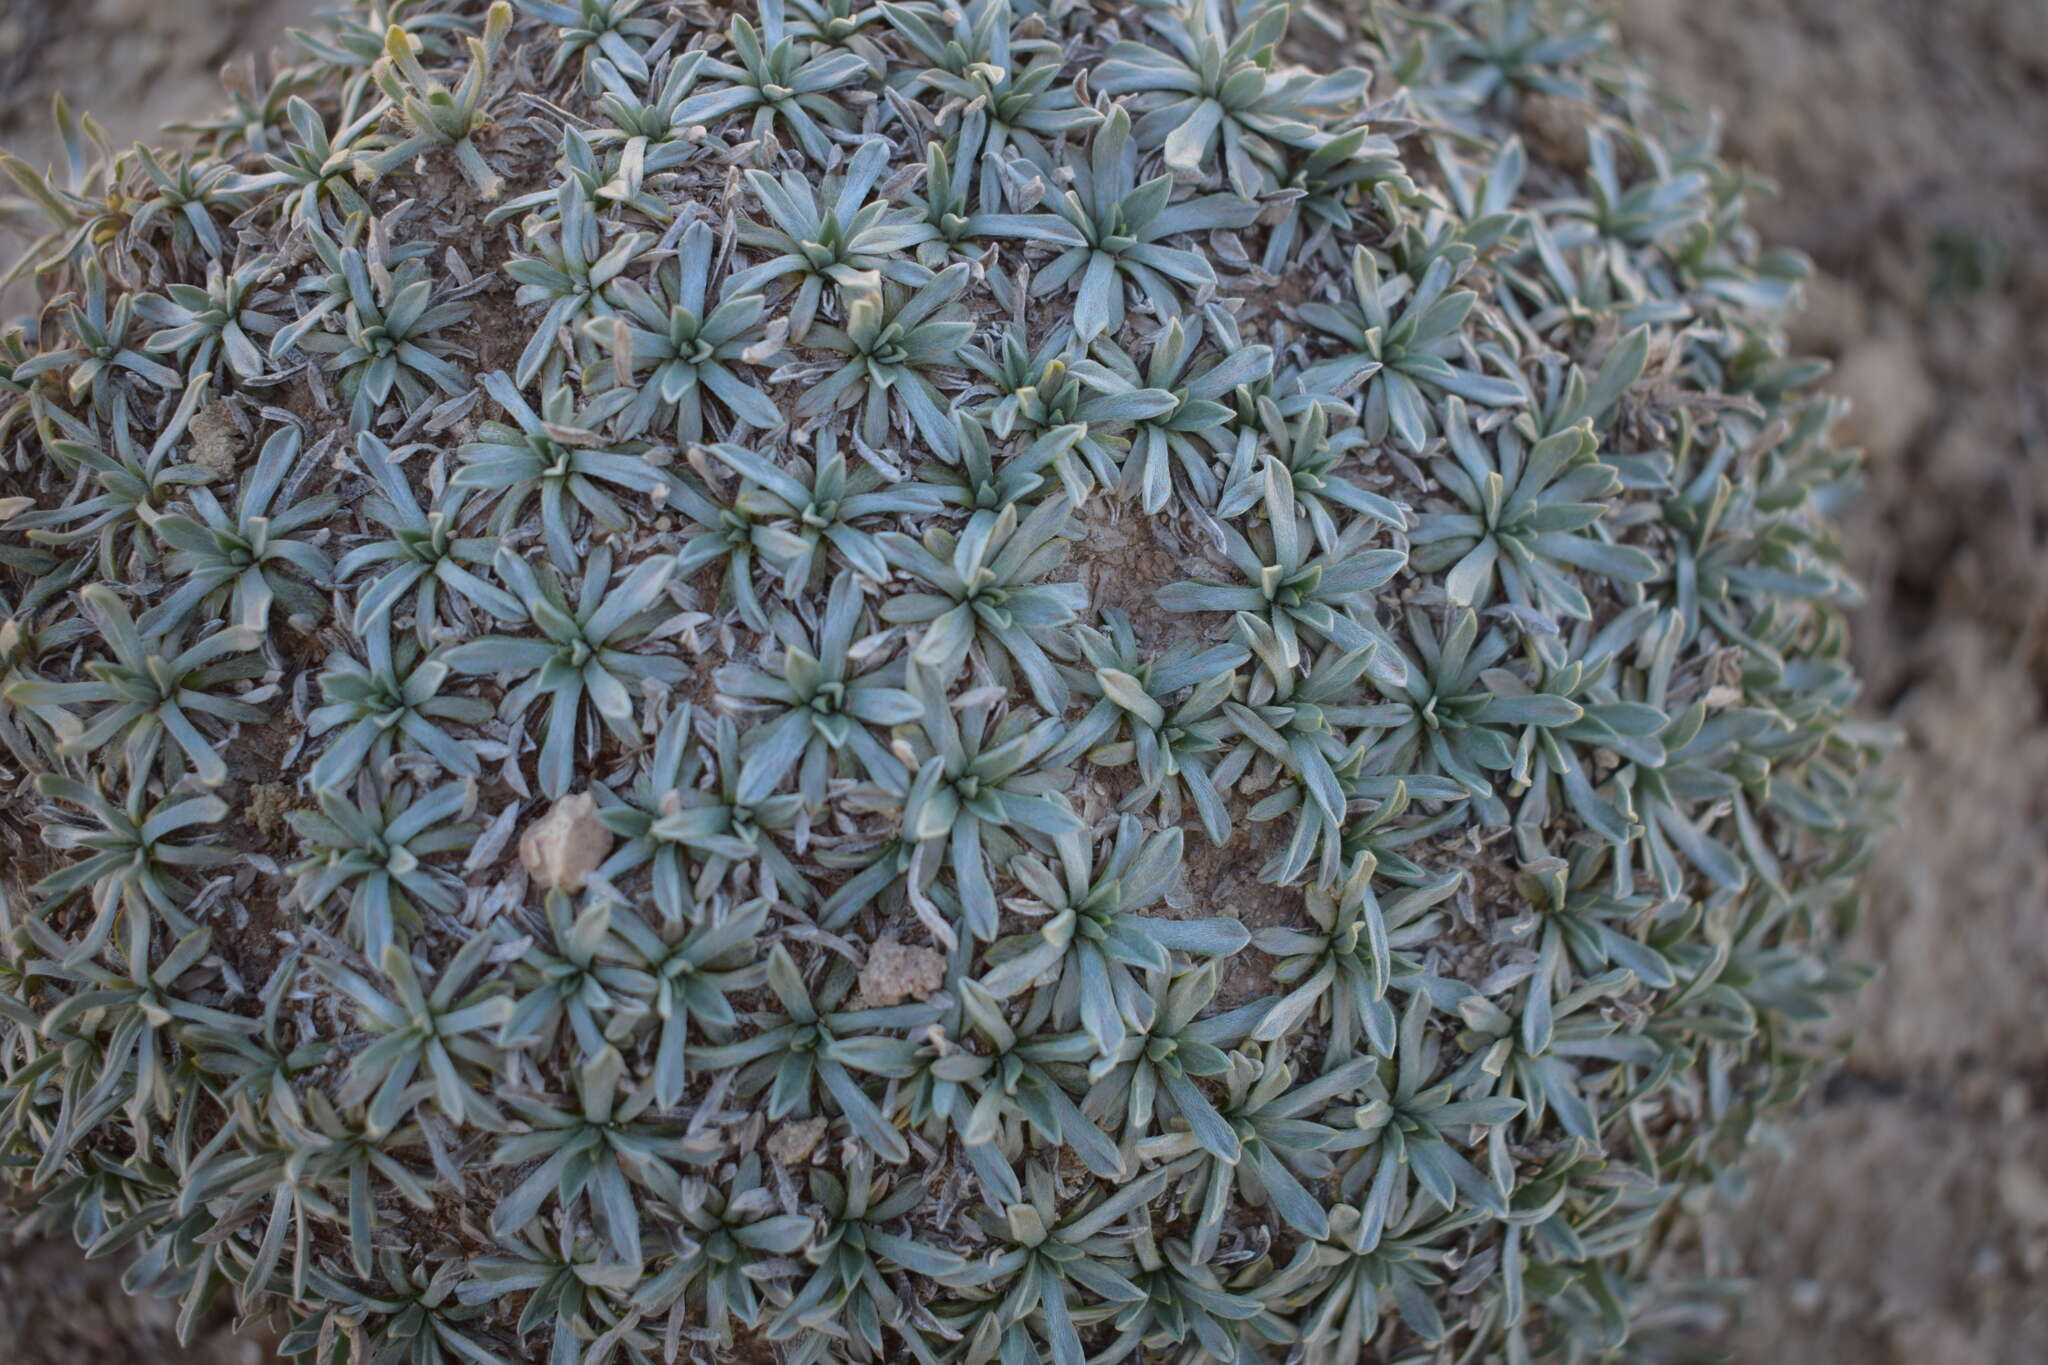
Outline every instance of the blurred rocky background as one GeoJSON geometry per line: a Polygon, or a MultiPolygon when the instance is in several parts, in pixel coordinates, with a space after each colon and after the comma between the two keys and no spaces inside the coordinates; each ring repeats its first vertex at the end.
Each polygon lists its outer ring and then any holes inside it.
{"type": "MultiPolygon", "coordinates": [[[[1855,401],[1850,436],[1869,451],[1868,491],[1848,525],[1870,593],[1857,636],[1870,710],[1901,727],[1902,819],[1880,866],[1861,950],[1886,970],[1843,1025],[1844,1069],[1814,1100],[1787,1153],[1762,1159],[1757,1192],[1725,1226],[1754,1278],[1724,1349],[1744,1365],[2035,1365],[2048,1359],[2048,835],[2048,325],[2048,0],[1619,0],[1622,29],[1680,98],[1723,114],[1729,150],[1782,188],[1757,211],[1767,235],[1807,251],[1819,265],[1798,339],[1838,364],[1833,386],[1855,401]]],[[[35,162],[53,154],[47,103],[56,90],[95,112],[120,144],[209,105],[221,65],[269,48],[316,9],[315,0],[0,0],[0,142],[35,162]]],[[[214,1320],[191,1350],[175,1347],[171,1306],[127,1299],[114,1264],[89,1265],[62,1244],[0,1245],[0,1363],[34,1365],[259,1365],[268,1345],[214,1320]]]]}
{"type": "Polygon", "coordinates": [[[1739,1228],[1758,1278],[1735,1343],[1737,1361],[2021,1365],[2048,1360],[2048,869],[2048,389],[2048,171],[2038,131],[2048,127],[2048,4],[2040,0],[1624,0],[1623,29],[1675,94],[1725,113],[1729,150],[1782,187],[1758,212],[1765,233],[1810,253],[1819,268],[1798,339],[1838,363],[1832,385],[1855,402],[1850,435],[1868,449],[1868,492],[1848,527],[1870,595],[1856,636],[1871,712],[1891,715],[1905,735],[1898,773],[1910,785],[1875,881],[1863,952],[1885,968],[1844,1025],[1847,1065],[1821,1096],[1790,1157],[1772,1163],[1739,1228]]]}

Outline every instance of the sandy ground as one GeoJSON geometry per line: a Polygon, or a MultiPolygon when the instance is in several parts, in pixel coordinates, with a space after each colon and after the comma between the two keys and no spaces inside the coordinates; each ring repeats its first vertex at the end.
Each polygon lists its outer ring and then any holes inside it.
{"type": "Polygon", "coordinates": [[[266,52],[283,38],[286,27],[305,25],[328,4],[330,0],[0,0],[0,143],[31,161],[41,162],[52,145],[47,102],[57,91],[101,119],[118,145],[143,138],[163,124],[215,106],[221,67],[253,53],[266,52]]]}
{"type": "MultiPolygon", "coordinates": [[[[2037,1365],[2048,1358],[2048,915],[2048,371],[2048,154],[2048,0],[1620,0],[1624,29],[1679,95],[1725,114],[1731,151],[1785,188],[1759,212],[1770,235],[1808,251],[1820,266],[1801,340],[1839,362],[1835,385],[1856,402],[1852,433],[1870,452],[1869,492],[1849,524],[1870,592],[1858,640],[1873,715],[1889,715],[1903,731],[1901,826],[1883,859],[1861,947],[1886,973],[1843,1024],[1846,1063],[1780,1156],[1761,1161],[1757,1192],[1726,1229],[1754,1280],[1728,1347],[1733,1360],[1761,1365],[2037,1365]]],[[[38,161],[49,154],[46,101],[56,87],[95,110],[120,142],[207,103],[215,69],[237,52],[264,49],[316,7],[312,0],[0,0],[0,141],[38,161]]],[[[0,1253],[0,1360],[15,1365],[186,1362],[256,1365],[265,1350],[216,1326],[191,1353],[170,1348],[169,1308],[128,1304],[105,1269],[48,1245],[0,1253]]]]}

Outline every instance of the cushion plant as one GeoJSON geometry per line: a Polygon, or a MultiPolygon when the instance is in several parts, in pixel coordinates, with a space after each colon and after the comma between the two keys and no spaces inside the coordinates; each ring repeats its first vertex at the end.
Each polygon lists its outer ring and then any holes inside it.
{"type": "Polygon", "coordinates": [[[1821,1060],[1814,1029],[1860,974],[1836,955],[1881,807],[1876,737],[1852,724],[1842,556],[1825,517],[1855,471],[1781,326],[1804,267],[1745,226],[1747,180],[1676,123],[1583,0],[1422,0],[1321,11],[1282,0],[690,0],[357,0],[184,151],[119,151],[63,108],[65,170],[0,160],[41,232],[16,267],[41,303],[0,345],[0,1148],[21,1222],[133,1260],[129,1288],[287,1323],[283,1353],[312,1362],[1458,1362],[1656,1358],[1695,1290],[1694,1218],[1821,1060]]]}

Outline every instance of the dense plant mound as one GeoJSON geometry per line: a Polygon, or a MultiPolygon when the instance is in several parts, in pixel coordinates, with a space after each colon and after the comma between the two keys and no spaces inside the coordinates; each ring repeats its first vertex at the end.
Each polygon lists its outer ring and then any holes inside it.
{"type": "Polygon", "coordinates": [[[131,1288],[290,1315],[287,1351],[317,1360],[1306,1361],[1602,1359],[1656,1314],[1686,1214],[1811,1068],[1802,1033],[1855,977],[1831,958],[1872,824],[1871,742],[1844,725],[1843,579],[1822,512],[1853,466],[1776,329],[1801,270],[1743,227],[1744,181],[1701,144],[1659,142],[1653,103],[1589,9],[1534,0],[1372,7],[1350,22],[1282,5],[770,0],[736,11],[642,0],[476,4],[368,0],[179,150],[114,153],[60,108],[74,156],[61,174],[0,162],[51,225],[22,262],[47,302],[0,346],[1,1146],[33,1225],[136,1256],[131,1288]]]}

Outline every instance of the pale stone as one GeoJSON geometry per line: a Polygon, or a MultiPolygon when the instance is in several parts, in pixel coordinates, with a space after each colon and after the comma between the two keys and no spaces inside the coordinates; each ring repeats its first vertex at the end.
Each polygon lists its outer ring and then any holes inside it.
{"type": "Polygon", "coordinates": [[[816,1117],[808,1119],[788,1121],[780,1125],[764,1144],[768,1155],[783,1166],[795,1166],[807,1160],[824,1139],[828,1126],[826,1118],[816,1117]]]}
{"type": "Polygon", "coordinates": [[[874,944],[860,973],[859,984],[863,1001],[870,1007],[888,1007],[908,999],[923,1000],[938,990],[944,982],[945,960],[941,955],[927,948],[907,946],[892,939],[884,939],[874,944]]]}
{"type": "Polygon", "coordinates": [[[520,859],[538,885],[573,893],[581,890],[587,877],[605,860],[613,844],[613,835],[598,821],[594,799],[586,791],[562,797],[521,836],[520,859]]]}
{"type": "Polygon", "coordinates": [[[1844,354],[1828,386],[1851,399],[1852,407],[1837,436],[1843,445],[1862,445],[1875,461],[1890,461],[1903,458],[1906,449],[1937,409],[1938,396],[1917,346],[1907,338],[1894,338],[1865,341],[1844,354]]]}
{"type": "Polygon", "coordinates": [[[191,442],[189,456],[191,462],[203,468],[220,480],[232,478],[236,473],[246,444],[225,403],[217,399],[195,412],[189,427],[191,442]]]}

